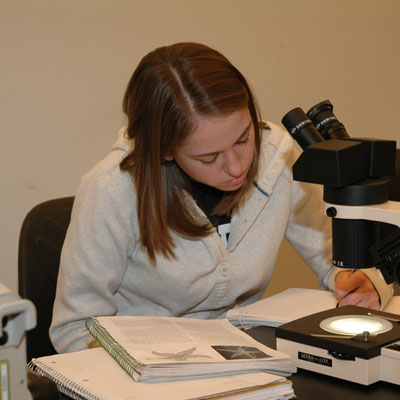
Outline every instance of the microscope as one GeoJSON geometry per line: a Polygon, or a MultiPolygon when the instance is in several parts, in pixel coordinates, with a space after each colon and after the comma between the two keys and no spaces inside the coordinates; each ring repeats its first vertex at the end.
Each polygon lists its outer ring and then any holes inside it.
{"type": "MultiPolygon", "coordinates": [[[[303,150],[293,166],[293,178],[298,181],[323,185],[323,197],[326,215],[332,219],[332,262],[336,267],[354,270],[375,267],[379,269],[388,284],[395,282],[400,286],[400,182],[396,172],[396,141],[365,138],[351,138],[342,124],[333,113],[333,106],[328,99],[315,105],[306,114],[300,107],[289,111],[282,119],[283,124],[303,150]]],[[[400,319],[398,315],[355,306],[344,306],[309,315],[279,326],[276,330],[277,349],[291,356],[297,367],[361,384],[367,385],[383,380],[400,386],[400,319]]]]}
{"type": "Polygon", "coordinates": [[[25,331],[35,328],[36,322],[36,311],[32,302],[26,299],[22,299],[0,282],[0,318],[1,322],[0,329],[0,400],[20,400],[32,398],[27,388],[26,351],[25,331]]]}
{"type": "Polygon", "coordinates": [[[295,180],[323,185],[323,195],[326,215],[332,218],[332,264],[340,268],[357,269],[375,267],[379,269],[387,283],[395,282],[400,286],[400,189],[396,175],[396,142],[391,140],[363,138],[350,138],[343,124],[333,114],[333,106],[328,99],[315,105],[306,113],[300,108],[294,108],[283,117],[282,123],[303,150],[293,167],[293,176],[295,180]]]}

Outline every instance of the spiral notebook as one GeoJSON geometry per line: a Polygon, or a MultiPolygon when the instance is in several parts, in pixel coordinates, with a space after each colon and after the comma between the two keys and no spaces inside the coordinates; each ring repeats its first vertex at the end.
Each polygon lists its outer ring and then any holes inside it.
{"type": "Polygon", "coordinates": [[[34,373],[48,378],[55,382],[59,391],[76,400],[137,400],[166,399],[183,400],[218,399],[243,400],[259,398],[268,399],[290,399],[294,397],[292,383],[285,378],[265,373],[255,373],[194,380],[188,380],[158,383],[144,383],[133,381],[115,362],[102,347],[77,352],[47,356],[34,359],[28,365],[34,373]]]}
{"type": "Polygon", "coordinates": [[[110,316],[106,317],[89,318],[85,323],[89,331],[125,371],[136,381],[159,381],[216,376],[262,371],[287,376],[296,371],[296,367],[286,354],[279,352],[260,343],[231,324],[226,319],[216,320],[207,320],[187,318],[167,317],[110,316]]]}

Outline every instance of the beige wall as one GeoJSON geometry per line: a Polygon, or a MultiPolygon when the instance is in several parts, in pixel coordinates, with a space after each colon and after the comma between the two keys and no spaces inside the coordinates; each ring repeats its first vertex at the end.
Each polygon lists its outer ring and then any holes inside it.
{"type": "MultiPolygon", "coordinates": [[[[17,288],[17,246],[19,229],[26,212],[36,204],[47,199],[73,194],[80,176],[108,151],[119,127],[124,121],[121,111],[121,100],[126,83],[140,58],[154,47],[178,41],[199,41],[215,47],[227,55],[248,78],[257,95],[264,118],[277,122],[291,108],[301,106],[306,110],[317,102],[329,98],[335,106],[336,115],[344,123],[351,135],[400,139],[398,118],[400,106],[400,46],[400,0],[205,0],[201,1],[181,0],[131,0],[0,0],[0,79],[1,175],[0,280],[13,289],[17,288]]],[[[316,284],[314,277],[302,264],[289,246],[285,243],[270,293],[291,285],[304,286],[316,284]]]]}

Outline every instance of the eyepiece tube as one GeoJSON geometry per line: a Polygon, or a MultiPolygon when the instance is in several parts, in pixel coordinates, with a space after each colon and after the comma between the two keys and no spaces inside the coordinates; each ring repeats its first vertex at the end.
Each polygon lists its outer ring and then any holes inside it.
{"type": "Polygon", "coordinates": [[[348,138],[349,136],[343,124],[337,120],[336,116],[333,113],[333,106],[329,100],[325,100],[315,105],[307,112],[307,116],[311,119],[316,128],[321,134],[325,140],[334,139],[339,139],[348,138]]]}
{"type": "Polygon", "coordinates": [[[282,123],[292,136],[298,143],[303,150],[310,145],[323,141],[325,140],[316,128],[313,123],[301,108],[297,107],[288,112],[282,119],[282,123]]]}

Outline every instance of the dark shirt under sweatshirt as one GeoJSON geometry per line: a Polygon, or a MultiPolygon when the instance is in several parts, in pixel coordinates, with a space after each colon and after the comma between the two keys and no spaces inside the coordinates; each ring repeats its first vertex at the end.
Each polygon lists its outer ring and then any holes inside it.
{"type": "Polygon", "coordinates": [[[195,198],[199,206],[205,213],[214,227],[215,227],[226,247],[229,237],[230,230],[230,226],[231,214],[225,214],[221,215],[217,214],[212,214],[213,210],[215,209],[222,199],[226,192],[198,182],[193,182],[192,186],[195,198]]]}

